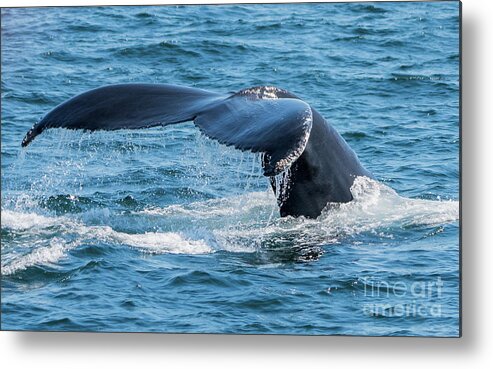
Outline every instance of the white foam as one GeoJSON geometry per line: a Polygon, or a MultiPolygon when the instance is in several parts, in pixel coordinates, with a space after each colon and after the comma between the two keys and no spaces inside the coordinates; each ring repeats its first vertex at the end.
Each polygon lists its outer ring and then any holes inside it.
{"type": "Polygon", "coordinates": [[[454,222],[459,219],[459,201],[438,201],[403,198],[386,185],[364,177],[358,177],[351,188],[353,201],[342,204],[329,204],[318,219],[279,217],[274,195],[270,192],[256,192],[229,198],[217,199],[185,205],[174,205],[162,208],[154,208],[132,213],[133,218],[113,217],[109,208],[100,212],[67,216],[51,217],[30,212],[2,209],[2,228],[11,229],[24,235],[53,234],[53,240],[30,244],[31,250],[28,254],[16,254],[8,252],[8,256],[2,260],[2,274],[10,274],[33,265],[55,263],[67,255],[68,251],[84,242],[95,240],[131,247],[147,253],[201,254],[223,250],[231,252],[253,252],[261,247],[264,240],[271,242],[289,240],[288,244],[322,245],[336,242],[342,238],[365,232],[374,232],[392,238],[397,228],[423,225],[430,226],[454,222]],[[166,232],[127,233],[118,231],[107,225],[86,225],[96,218],[104,223],[111,222],[138,223],[138,229],[146,230],[155,229],[156,223],[163,222],[173,230],[166,232]],[[64,234],[71,234],[72,241],[65,240],[64,234]]]}
{"type": "MultiPolygon", "coordinates": [[[[66,241],[60,236],[53,237],[49,242],[49,246],[37,246],[37,242],[31,245],[32,249],[28,253],[10,254],[2,260],[1,275],[9,275],[35,265],[45,265],[56,262],[66,256],[68,252],[84,242],[92,239],[129,246],[138,249],[143,252],[158,253],[189,254],[204,254],[214,252],[213,243],[205,238],[198,238],[178,232],[148,232],[140,234],[132,234],[116,231],[108,226],[88,226],[67,217],[49,217],[36,214],[9,210],[2,210],[2,227],[24,233],[45,233],[52,232],[76,235],[76,241],[66,241]]],[[[2,248],[2,252],[7,251],[2,248]]]]}
{"type": "Polygon", "coordinates": [[[41,247],[36,248],[27,254],[14,258],[8,265],[2,265],[1,270],[1,275],[10,275],[20,270],[23,270],[31,266],[42,264],[45,265],[55,263],[65,256],[68,250],[75,247],[79,243],[67,243],[62,239],[57,237],[50,240],[49,246],[41,247]]]}
{"type": "Polygon", "coordinates": [[[130,234],[117,232],[113,231],[112,237],[123,244],[135,247],[143,251],[148,251],[154,253],[192,254],[203,254],[210,253],[214,251],[212,247],[208,245],[206,240],[202,239],[192,239],[180,233],[168,232],[163,233],[155,232],[147,232],[143,234],[130,234]]]}
{"type": "Polygon", "coordinates": [[[40,229],[50,227],[57,224],[60,224],[60,218],[54,218],[41,215],[34,213],[25,213],[17,211],[7,210],[2,209],[1,216],[2,227],[3,227],[15,230],[25,230],[33,228],[36,228],[40,229]]]}
{"type": "Polygon", "coordinates": [[[172,216],[183,215],[201,219],[206,218],[219,217],[223,216],[227,217],[234,216],[239,214],[243,215],[255,210],[264,210],[276,205],[276,201],[274,195],[268,190],[263,192],[254,192],[233,197],[218,199],[213,199],[201,202],[197,202],[185,205],[172,205],[162,208],[149,208],[139,211],[133,213],[136,214],[142,214],[162,216],[172,216]]]}
{"type": "Polygon", "coordinates": [[[338,218],[347,218],[346,220],[352,222],[373,223],[375,228],[381,226],[397,225],[401,226],[442,224],[455,221],[459,219],[459,201],[438,201],[419,199],[412,199],[399,196],[393,189],[379,182],[370,179],[366,177],[357,177],[351,189],[354,200],[348,203],[341,204],[339,208],[333,209],[329,206],[327,211],[323,214],[323,219],[327,219],[331,217],[338,218]]]}

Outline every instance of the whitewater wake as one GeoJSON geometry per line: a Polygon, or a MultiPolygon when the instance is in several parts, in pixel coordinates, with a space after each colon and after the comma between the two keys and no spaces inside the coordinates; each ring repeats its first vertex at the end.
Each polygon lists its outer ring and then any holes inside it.
{"type": "Polygon", "coordinates": [[[232,252],[255,252],[267,247],[321,246],[335,243],[344,238],[366,232],[378,232],[385,230],[386,236],[392,238],[393,230],[416,226],[433,226],[457,221],[459,217],[459,201],[438,201],[404,198],[386,185],[365,177],[358,177],[351,188],[353,201],[342,204],[329,204],[318,219],[279,218],[275,197],[270,191],[250,193],[232,197],[164,207],[151,207],[125,214],[113,214],[107,209],[93,210],[85,213],[56,216],[18,209],[2,209],[2,232],[20,240],[15,250],[2,246],[2,275],[10,275],[34,265],[55,264],[72,250],[91,241],[129,247],[145,253],[200,254],[212,253],[220,250],[232,252]],[[128,224],[137,225],[140,232],[122,231],[128,224]]]}

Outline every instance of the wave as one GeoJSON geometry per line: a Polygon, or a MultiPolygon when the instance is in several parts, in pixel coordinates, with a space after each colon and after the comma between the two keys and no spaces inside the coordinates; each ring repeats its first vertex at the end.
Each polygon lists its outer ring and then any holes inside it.
{"type": "Polygon", "coordinates": [[[387,10],[381,7],[369,4],[366,4],[363,3],[359,4],[354,4],[356,5],[350,4],[353,6],[350,8],[353,12],[370,13],[385,13],[388,11],[387,10]]]}
{"type": "MultiPolygon", "coordinates": [[[[18,271],[27,269],[29,267],[37,265],[44,265],[53,264],[63,258],[70,249],[74,248],[78,245],[75,243],[70,244],[58,237],[54,237],[49,243],[49,246],[36,247],[30,252],[22,256],[16,257],[5,265],[2,262],[1,270],[1,274],[7,276],[13,274],[18,271]]],[[[4,253],[2,249],[2,254],[4,253]]]]}
{"type": "Polygon", "coordinates": [[[3,256],[1,270],[2,275],[9,275],[35,265],[47,265],[55,263],[67,255],[69,251],[92,240],[137,248],[143,252],[154,253],[193,254],[200,254],[209,253],[213,251],[204,239],[196,239],[192,234],[188,235],[180,232],[145,232],[141,234],[131,234],[117,231],[108,226],[89,226],[76,219],[65,216],[52,217],[44,216],[34,213],[26,213],[9,210],[2,210],[2,229],[22,235],[27,234],[36,238],[44,237],[48,245],[44,246],[42,242],[34,242],[34,246],[25,253],[16,250],[12,253],[2,248],[3,256]]]}
{"type": "Polygon", "coordinates": [[[7,255],[2,261],[2,275],[9,275],[32,266],[55,263],[79,245],[94,242],[124,246],[146,253],[205,254],[218,251],[239,252],[252,252],[275,248],[317,247],[335,243],[345,238],[368,232],[390,238],[401,229],[423,226],[434,226],[457,221],[459,217],[459,202],[405,198],[400,196],[388,186],[365,177],[357,177],[351,189],[353,201],[341,204],[329,203],[318,219],[279,217],[275,197],[270,191],[249,193],[229,198],[215,199],[187,204],[148,208],[120,214],[112,214],[109,209],[94,209],[84,213],[59,216],[49,216],[21,210],[2,209],[2,232],[9,232],[22,239],[35,239],[34,246],[23,253],[2,248],[2,253],[7,255]],[[137,228],[137,232],[122,231],[130,224],[137,228]]]}

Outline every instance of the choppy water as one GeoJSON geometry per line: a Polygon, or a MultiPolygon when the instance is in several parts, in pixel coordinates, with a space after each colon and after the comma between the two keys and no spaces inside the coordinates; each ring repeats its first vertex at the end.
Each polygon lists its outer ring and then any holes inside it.
{"type": "Polygon", "coordinates": [[[2,329],[314,334],[458,336],[459,332],[459,19],[458,2],[405,3],[379,3],[2,9],[2,200],[1,217],[2,329]],[[98,132],[93,134],[60,130],[47,131],[24,151],[19,146],[26,131],[55,105],[80,92],[100,85],[125,82],[172,83],[226,92],[266,83],[287,89],[309,102],[337,128],[379,182],[359,177],[352,189],[354,201],[331,209],[315,220],[280,218],[266,178],[262,176],[258,157],[222,146],[201,136],[191,123],[139,131],[98,132]]]}

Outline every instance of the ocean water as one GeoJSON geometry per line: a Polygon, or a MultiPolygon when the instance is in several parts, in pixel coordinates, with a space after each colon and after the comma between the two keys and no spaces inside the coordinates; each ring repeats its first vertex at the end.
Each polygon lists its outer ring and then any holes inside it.
{"type": "Polygon", "coordinates": [[[431,2],[124,7],[14,8],[1,10],[2,71],[1,78],[1,329],[9,330],[231,333],[256,334],[459,336],[459,4],[453,1],[431,2]],[[127,82],[172,83],[226,93],[257,85],[274,85],[292,91],[317,109],[342,135],[378,181],[358,177],[352,188],[354,201],[327,209],[318,219],[280,218],[273,193],[261,171],[258,155],[240,152],[203,137],[192,123],[143,130],[87,133],[57,129],[46,131],[24,150],[19,144],[29,128],[56,105],[77,94],[102,85],[127,82]]]}

